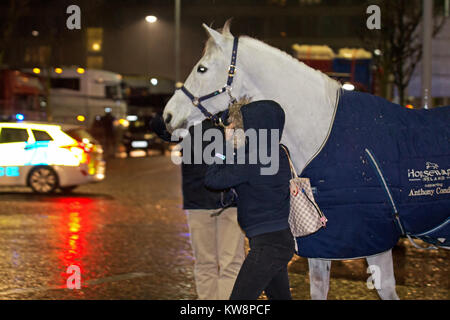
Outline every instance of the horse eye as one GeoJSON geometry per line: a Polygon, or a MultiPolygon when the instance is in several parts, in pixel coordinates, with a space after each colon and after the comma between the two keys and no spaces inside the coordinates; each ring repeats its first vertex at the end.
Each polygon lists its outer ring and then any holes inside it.
{"type": "Polygon", "coordinates": [[[204,73],[208,70],[205,66],[201,65],[199,67],[198,65],[197,72],[201,73],[204,73]]]}

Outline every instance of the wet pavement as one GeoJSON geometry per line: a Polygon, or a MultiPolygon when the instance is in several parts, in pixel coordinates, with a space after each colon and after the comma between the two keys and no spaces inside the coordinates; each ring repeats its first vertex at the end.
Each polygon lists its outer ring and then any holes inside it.
{"type": "MultiPolygon", "coordinates": [[[[57,194],[45,196],[32,194],[27,188],[0,188],[0,299],[196,299],[193,275],[193,261],[185,215],[181,207],[181,181],[180,168],[172,163],[169,156],[153,156],[145,158],[113,159],[107,163],[107,177],[104,182],[79,187],[70,195],[57,194]],[[67,269],[70,265],[80,266],[82,285],[81,290],[66,289],[67,269]]],[[[450,299],[449,264],[450,252],[445,250],[433,251],[420,251],[403,240],[393,250],[398,293],[401,299],[450,299]]],[[[376,292],[367,288],[366,281],[368,277],[365,260],[337,261],[332,263],[329,299],[378,299],[376,292]]],[[[306,259],[296,257],[291,262],[289,268],[293,299],[309,299],[309,283],[306,259]]]]}

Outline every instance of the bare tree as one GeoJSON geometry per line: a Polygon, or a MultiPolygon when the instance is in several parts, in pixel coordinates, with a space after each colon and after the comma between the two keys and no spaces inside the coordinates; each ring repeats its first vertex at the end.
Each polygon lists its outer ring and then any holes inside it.
{"type": "MultiPolygon", "coordinates": [[[[393,83],[398,90],[399,102],[402,106],[405,102],[405,92],[415,69],[422,57],[422,36],[421,27],[423,10],[422,7],[422,0],[384,0],[377,2],[381,9],[381,18],[382,24],[380,30],[373,30],[367,31],[361,36],[367,47],[381,50],[382,54],[380,58],[380,63],[383,70],[380,81],[384,92],[390,76],[393,75],[393,83]]],[[[445,22],[445,18],[442,12],[442,7],[443,1],[435,1],[433,38],[440,31],[445,22]]]]}

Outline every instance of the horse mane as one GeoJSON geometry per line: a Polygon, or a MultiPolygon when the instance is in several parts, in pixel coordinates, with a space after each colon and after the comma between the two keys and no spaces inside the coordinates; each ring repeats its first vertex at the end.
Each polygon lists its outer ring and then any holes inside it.
{"type": "MultiPolygon", "coordinates": [[[[277,57],[287,62],[292,63],[295,67],[299,68],[299,72],[302,72],[302,74],[311,74],[328,81],[331,86],[336,85],[341,86],[338,82],[319,70],[312,68],[307,65],[286,52],[279,49],[268,44],[263,41],[246,35],[243,35],[238,38],[251,46],[261,49],[264,51],[273,53],[277,57]]],[[[221,33],[224,37],[232,39],[233,37],[230,30],[232,18],[228,18],[223,27],[216,30],[221,33]]],[[[210,53],[213,53],[215,48],[215,44],[213,39],[209,37],[206,42],[204,48],[202,55],[203,56],[210,53]]]]}
{"type": "Polygon", "coordinates": [[[270,45],[261,40],[245,35],[239,37],[239,39],[248,44],[257,48],[273,53],[274,55],[287,62],[289,62],[300,69],[303,73],[308,72],[312,72],[313,74],[320,75],[324,77],[331,82],[338,82],[319,70],[310,67],[301,61],[295,58],[289,54],[284,51],[270,45]]]}

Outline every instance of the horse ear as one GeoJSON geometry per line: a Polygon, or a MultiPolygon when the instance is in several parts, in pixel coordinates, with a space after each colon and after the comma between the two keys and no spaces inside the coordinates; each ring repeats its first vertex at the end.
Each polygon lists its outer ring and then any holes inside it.
{"type": "Polygon", "coordinates": [[[227,20],[224,25],[222,29],[222,35],[232,37],[234,36],[231,34],[230,28],[231,22],[233,18],[231,18],[227,20]]]}
{"type": "Polygon", "coordinates": [[[224,38],[221,33],[209,27],[204,23],[202,25],[210,37],[218,47],[222,47],[223,41],[224,43],[224,38]]]}

